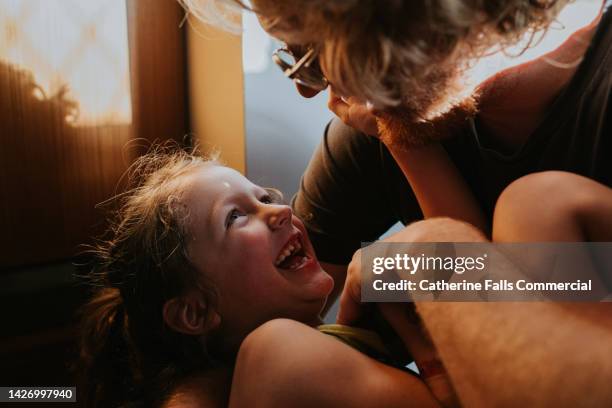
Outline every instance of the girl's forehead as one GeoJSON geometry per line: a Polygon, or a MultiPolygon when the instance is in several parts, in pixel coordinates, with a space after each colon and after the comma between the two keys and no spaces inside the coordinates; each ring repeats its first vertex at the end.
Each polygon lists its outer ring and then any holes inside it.
{"type": "Polygon", "coordinates": [[[245,190],[251,190],[257,187],[245,177],[237,171],[232,168],[216,165],[202,167],[192,174],[185,190],[187,199],[195,199],[201,204],[205,202],[216,200],[219,196],[245,190]]]}
{"type": "Polygon", "coordinates": [[[208,166],[202,169],[202,176],[209,182],[215,183],[224,188],[230,188],[249,185],[254,185],[249,180],[236,170],[228,167],[217,165],[211,165],[213,166],[208,166]]]}

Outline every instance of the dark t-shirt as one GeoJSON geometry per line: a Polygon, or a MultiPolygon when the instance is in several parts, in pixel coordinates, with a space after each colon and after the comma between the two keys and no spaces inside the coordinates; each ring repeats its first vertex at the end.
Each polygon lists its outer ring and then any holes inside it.
{"type": "MultiPolygon", "coordinates": [[[[486,142],[485,135],[478,133],[478,117],[471,121],[460,135],[443,143],[450,156],[466,180],[486,214],[491,217],[497,198],[507,185],[524,175],[545,170],[561,170],[583,175],[612,187],[612,109],[610,97],[612,85],[612,10],[608,9],[604,14],[583,61],[570,81],[557,98],[543,120],[521,149],[509,155],[502,153],[486,142]]],[[[423,218],[418,204],[404,176],[384,145],[375,138],[362,134],[334,119],[326,128],[322,142],[315,152],[301,182],[300,189],[293,200],[294,211],[304,220],[320,260],[328,263],[347,264],[362,242],[373,241],[399,220],[405,224],[423,218]]]]}

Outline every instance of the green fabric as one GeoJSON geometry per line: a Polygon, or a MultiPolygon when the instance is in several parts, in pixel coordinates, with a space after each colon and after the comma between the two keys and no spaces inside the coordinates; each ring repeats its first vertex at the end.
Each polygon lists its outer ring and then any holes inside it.
{"type": "Polygon", "coordinates": [[[333,336],[353,348],[373,358],[386,361],[390,359],[390,354],[377,333],[369,330],[348,326],[337,324],[326,324],[316,327],[319,331],[325,334],[333,336]]]}

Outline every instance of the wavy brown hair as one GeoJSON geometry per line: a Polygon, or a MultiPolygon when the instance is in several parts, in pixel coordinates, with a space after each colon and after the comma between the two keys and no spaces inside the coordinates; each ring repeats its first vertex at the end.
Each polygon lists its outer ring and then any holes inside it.
{"type": "MultiPolygon", "coordinates": [[[[267,31],[295,44],[312,44],[320,48],[320,63],[334,87],[339,93],[369,101],[381,109],[400,105],[418,115],[425,105],[432,105],[436,99],[469,64],[494,48],[502,49],[515,44],[528,32],[534,33],[548,27],[568,0],[252,0],[253,8],[267,31]]],[[[189,11],[210,22],[217,23],[243,4],[238,0],[180,0],[189,11]]]]}
{"type": "Polygon", "coordinates": [[[196,154],[176,149],[157,148],[154,152],[139,158],[131,168],[129,177],[131,188],[113,200],[119,208],[114,212],[108,234],[89,253],[93,258],[93,266],[89,281],[94,289],[93,298],[82,310],[79,372],[81,400],[88,407],[155,406],[178,380],[216,363],[199,338],[178,333],[168,328],[164,322],[162,309],[165,302],[195,287],[199,288],[208,310],[213,311],[216,295],[214,289],[190,262],[187,248],[188,236],[187,224],[189,217],[186,207],[181,204],[181,176],[212,163],[196,154]]]}

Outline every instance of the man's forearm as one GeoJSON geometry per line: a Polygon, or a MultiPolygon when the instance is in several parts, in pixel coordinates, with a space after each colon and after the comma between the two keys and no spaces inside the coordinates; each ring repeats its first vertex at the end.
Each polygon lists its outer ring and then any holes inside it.
{"type": "Polygon", "coordinates": [[[546,303],[435,303],[417,303],[417,308],[443,361],[462,403],[467,407],[496,406],[566,406],[569,401],[580,402],[580,406],[612,406],[612,328],[609,323],[611,304],[574,305],[546,303]],[[568,308],[576,309],[573,314],[568,308]]]}

